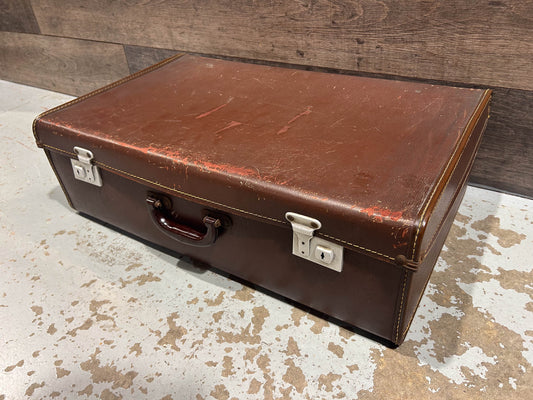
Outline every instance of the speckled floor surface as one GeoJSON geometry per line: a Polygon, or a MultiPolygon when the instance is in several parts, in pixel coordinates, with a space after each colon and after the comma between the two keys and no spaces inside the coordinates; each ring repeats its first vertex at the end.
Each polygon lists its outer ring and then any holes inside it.
{"type": "Polygon", "coordinates": [[[68,100],[69,96],[0,81],[0,275],[0,400],[30,398],[175,399],[427,399],[532,399],[533,391],[533,201],[475,188],[469,188],[406,340],[400,348],[392,350],[216,274],[203,271],[80,216],[70,210],[42,151],[35,147],[31,133],[32,118],[44,110],[68,100]]]}

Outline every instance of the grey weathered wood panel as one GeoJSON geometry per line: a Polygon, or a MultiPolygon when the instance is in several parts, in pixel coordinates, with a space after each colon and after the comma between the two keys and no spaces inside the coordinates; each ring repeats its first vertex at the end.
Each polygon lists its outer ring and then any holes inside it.
{"type": "Polygon", "coordinates": [[[95,89],[128,75],[129,71],[123,49],[121,45],[81,40],[20,33],[0,32],[0,79],[4,79],[74,95],[79,95],[95,89]]]}
{"type": "Polygon", "coordinates": [[[40,33],[39,28],[31,7],[30,0],[0,0],[0,31],[5,31],[27,33],[40,33]]]}
{"type": "Polygon", "coordinates": [[[475,162],[470,182],[506,191],[516,193],[533,198],[533,91],[527,91],[496,88],[494,91],[491,116],[475,162]]]}
{"type": "Polygon", "coordinates": [[[318,0],[257,2],[248,0],[219,1],[213,0],[156,1],[52,0],[33,0],[34,11],[42,32],[46,34],[136,45],[312,65],[387,74],[533,90],[533,3],[527,0],[515,0],[508,2],[487,0],[453,1],[403,0],[318,0]]]}
{"type": "Polygon", "coordinates": [[[124,45],[124,50],[128,64],[130,73],[134,73],[139,71],[176,54],[176,50],[161,49],[138,46],[124,45]]]}

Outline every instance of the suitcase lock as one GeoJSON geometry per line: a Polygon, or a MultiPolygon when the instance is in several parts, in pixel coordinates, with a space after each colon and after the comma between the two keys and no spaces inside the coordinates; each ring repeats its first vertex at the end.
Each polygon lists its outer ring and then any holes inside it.
{"type": "Polygon", "coordinates": [[[90,151],[80,147],[74,147],[74,152],[77,154],[78,158],[77,160],[71,159],[72,168],[73,168],[74,177],[78,180],[100,187],[102,186],[102,182],[100,174],[97,166],[93,164],[93,153],[90,151]]]}
{"type": "Polygon", "coordinates": [[[314,236],[314,231],[320,229],[322,225],[319,220],[303,215],[291,212],[286,212],[285,217],[291,224],[293,232],[293,240],[292,253],[295,255],[338,272],[342,272],[343,258],[343,247],[337,244],[318,237],[314,236]]]}

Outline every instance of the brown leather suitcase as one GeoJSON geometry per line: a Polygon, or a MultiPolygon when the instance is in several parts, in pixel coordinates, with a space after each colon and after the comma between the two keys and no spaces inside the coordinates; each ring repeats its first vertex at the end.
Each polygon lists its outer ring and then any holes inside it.
{"type": "Polygon", "coordinates": [[[73,209],[116,226],[139,237],[200,261],[398,345],[403,341],[462,198],[469,172],[488,118],[489,91],[422,84],[271,67],[184,55],[168,60],[40,115],[33,124],[37,145],[43,148],[73,209]]]}

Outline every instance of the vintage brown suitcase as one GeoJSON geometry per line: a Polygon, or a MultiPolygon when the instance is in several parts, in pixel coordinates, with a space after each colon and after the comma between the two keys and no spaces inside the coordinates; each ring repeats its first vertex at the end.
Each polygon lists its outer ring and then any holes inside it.
{"type": "Polygon", "coordinates": [[[271,67],[184,55],[168,60],[40,115],[33,124],[37,145],[43,148],[72,207],[149,241],[215,267],[396,344],[402,343],[462,198],[467,178],[488,118],[489,91],[422,84],[271,67]]]}

